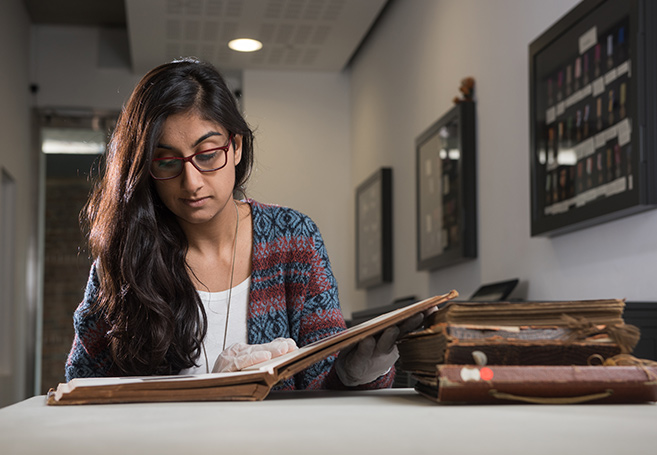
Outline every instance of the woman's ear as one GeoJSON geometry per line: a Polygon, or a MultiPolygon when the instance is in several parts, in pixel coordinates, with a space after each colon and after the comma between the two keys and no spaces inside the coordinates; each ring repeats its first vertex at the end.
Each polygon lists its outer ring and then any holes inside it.
{"type": "Polygon", "coordinates": [[[242,135],[235,135],[232,140],[232,142],[234,153],[234,163],[236,167],[239,163],[240,163],[242,155],[242,135]]]}

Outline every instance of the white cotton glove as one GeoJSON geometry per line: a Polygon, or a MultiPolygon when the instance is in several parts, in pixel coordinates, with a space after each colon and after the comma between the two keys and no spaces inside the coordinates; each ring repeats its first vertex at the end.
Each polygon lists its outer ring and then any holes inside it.
{"type": "Polygon", "coordinates": [[[377,340],[372,336],[365,338],[357,344],[348,347],[341,351],[336,362],[336,373],[343,384],[350,387],[370,383],[389,371],[399,357],[396,341],[401,336],[421,326],[424,319],[424,314],[416,314],[398,325],[385,329],[377,340]]]}
{"type": "Polygon", "coordinates": [[[217,357],[212,371],[213,373],[238,371],[256,364],[278,357],[294,350],[298,349],[294,340],[287,338],[277,338],[267,344],[251,345],[243,343],[235,343],[227,348],[217,357]]]}

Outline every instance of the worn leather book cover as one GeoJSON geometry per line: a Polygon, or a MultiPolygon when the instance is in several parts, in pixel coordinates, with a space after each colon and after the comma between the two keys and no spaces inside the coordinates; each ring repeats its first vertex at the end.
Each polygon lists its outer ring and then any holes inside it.
{"type": "Polygon", "coordinates": [[[509,366],[437,365],[435,376],[418,376],[417,391],[426,397],[441,403],[503,404],[516,403],[551,404],[601,403],[641,403],[657,401],[657,367],[644,365],[626,366],[509,366]]]}
{"type": "Polygon", "coordinates": [[[185,401],[252,401],[264,399],[273,385],[274,376],[265,371],[241,372],[171,376],[127,377],[93,378],[78,378],[59,385],[56,390],[51,390],[47,396],[47,404],[52,405],[97,404],[144,402],[185,401]]]}
{"type": "Polygon", "coordinates": [[[56,390],[49,391],[46,402],[50,405],[171,401],[249,401],[262,400],[267,396],[273,385],[298,373],[320,360],[408,318],[458,296],[455,290],[444,295],[433,297],[382,315],[289,353],[238,372],[203,374],[199,375],[101,378],[78,378],[59,385],[56,390]]]}
{"type": "Polygon", "coordinates": [[[621,353],[619,346],[613,343],[602,343],[585,341],[581,342],[566,342],[558,340],[548,340],[544,341],[493,341],[485,343],[477,342],[456,342],[447,348],[444,363],[449,364],[470,364],[474,363],[473,353],[483,354],[487,364],[498,365],[587,365],[593,363],[601,363],[605,360],[621,353]]]}
{"type": "Polygon", "coordinates": [[[436,364],[466,364],[481,363],[503,365],[586,365],[592,363],[601,363],[606,359],[621,353],[623,349],[617,338],[621,338],[626,343],[628,331],[632,340],[626,347],[629,352],[638,339],[638,331],[623,324],[613,327],[602,325],[585,325],[585,329],[553,326],[502,326],[465,325],[441,323],[421,331],[412,333],[401,340],[398,346],[400,354],[400,367],[407,371],[433,373],[436,364]]]}

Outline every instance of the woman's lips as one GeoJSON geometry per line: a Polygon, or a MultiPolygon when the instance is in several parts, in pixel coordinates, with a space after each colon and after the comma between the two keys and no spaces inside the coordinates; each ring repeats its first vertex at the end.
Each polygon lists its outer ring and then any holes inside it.
{"type": "Polygon", "coordinates": [[[203,206],[207,201],[210,197],[201,197],[203,198],[189,199],[182,199],[183,203],[191,207],[196,208],[203,206]]]}

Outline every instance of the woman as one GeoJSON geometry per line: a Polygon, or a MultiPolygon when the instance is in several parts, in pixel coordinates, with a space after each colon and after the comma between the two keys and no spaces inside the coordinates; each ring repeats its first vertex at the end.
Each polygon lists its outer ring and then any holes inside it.
{"type": "MultiPolygon", "coordinates": [[[[74,315],[75,338],[66,366],[67,381],[75,377],[193,373],[234,371],[286,353],[346,328],[339,305],[337,287],[319,230],[309,217],[291,209],[235,198],[243,193],[253,162],[253,136],[220,74],[208,64],[188,59],[158,66],[142,78],[121,113],[107,153],[105,176],[95,187],[86,208],[90,250],[94,260],[84,298],[74,315]]],[[[396,358],[395,340],[399,331],[394,327],[377,340],[367,339],[355,348],[321,361],[277,387],[281,389],[330,388],[346,386],[389,387],[395,370],[390,369],[396,358]]]]}

